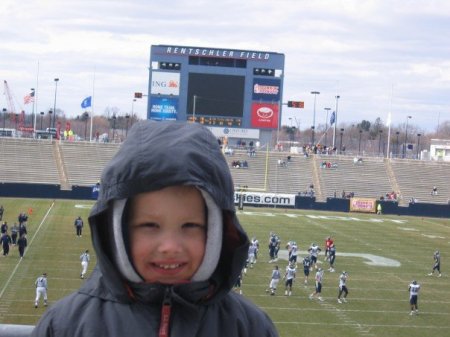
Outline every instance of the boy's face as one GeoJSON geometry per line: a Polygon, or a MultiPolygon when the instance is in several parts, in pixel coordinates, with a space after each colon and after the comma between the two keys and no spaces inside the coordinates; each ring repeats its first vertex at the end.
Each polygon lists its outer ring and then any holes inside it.
{"type": "Polygon", "coordinates": [[[159,190],[140,194],[133,198],[129,222],[130,232],[131,254],[136,269],[146,282],[172,284],[190,280],[199,267],[203,259],[206,241],[206,211],[203,198],[199,190],[191,186],[172,186],[159,190]]]}

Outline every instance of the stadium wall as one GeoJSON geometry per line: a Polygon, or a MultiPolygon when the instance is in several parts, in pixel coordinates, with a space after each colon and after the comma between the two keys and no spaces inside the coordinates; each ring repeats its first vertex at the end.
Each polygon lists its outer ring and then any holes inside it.
{"type": "Polygon", "coordinates": [[[80,186],[72,186],[72,190],[61,190],[59,185],[37,184],[13,183],[0,183],[0,196],[3,197],[30,198],[57,199],[66,199],[87,200],[92,199],[92,187],[80,186]]]}

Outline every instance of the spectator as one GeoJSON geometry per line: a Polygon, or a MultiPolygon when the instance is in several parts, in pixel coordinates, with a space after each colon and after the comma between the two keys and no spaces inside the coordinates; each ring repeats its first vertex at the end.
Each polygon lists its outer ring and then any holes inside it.
{"type": "Polygon", "coordinates": [[[227,163],[215,138],[209,129],[197,123],[146,120],[134,124],[126,139],[102,173],[100,194],[88,217],[98,264],[89,279],[83,283],[80,290],[59,301],[46,311],[32,332],[32,336],[100,336],[258,336],[272,337],[279,336],[270,318],[249,300],[233,292],[233,287],[245,263],[248,251],[249,239],[240,223],[235,210],[233,181],[227,163]],[[172,157],[170,153],[176,153],[176,160],[172,157]]]}
{"type": "Polygon", "coordinates": [[[434,185],[431,193],[432,196],[436,196],[438,193],[436,185],[435,187],[434,185]]]}

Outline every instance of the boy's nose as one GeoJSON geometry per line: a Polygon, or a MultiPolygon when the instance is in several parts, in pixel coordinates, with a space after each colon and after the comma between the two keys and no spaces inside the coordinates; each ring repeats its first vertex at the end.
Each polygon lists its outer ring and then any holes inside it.
{"type": "Polygon", "coordinates": [[[183,238],[182,237],[179,233],[175,232],[169,232],[167,233],[161,237],[158,243],[158,248],[161,252],[168,253],[175,253],[181,251],[183,242],[183,238]]]}

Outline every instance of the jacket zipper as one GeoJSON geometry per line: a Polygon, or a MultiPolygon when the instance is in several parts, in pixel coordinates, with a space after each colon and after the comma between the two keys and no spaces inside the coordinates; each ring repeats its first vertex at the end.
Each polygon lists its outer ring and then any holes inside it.
{"type": "Polygon", "coordinates": [[[169,326],[170,322],[171,306],[171,287],[167,287],[165,292],[161,313],[161,317],[159,333],[159,337],[169,337],[169,326]]]}

